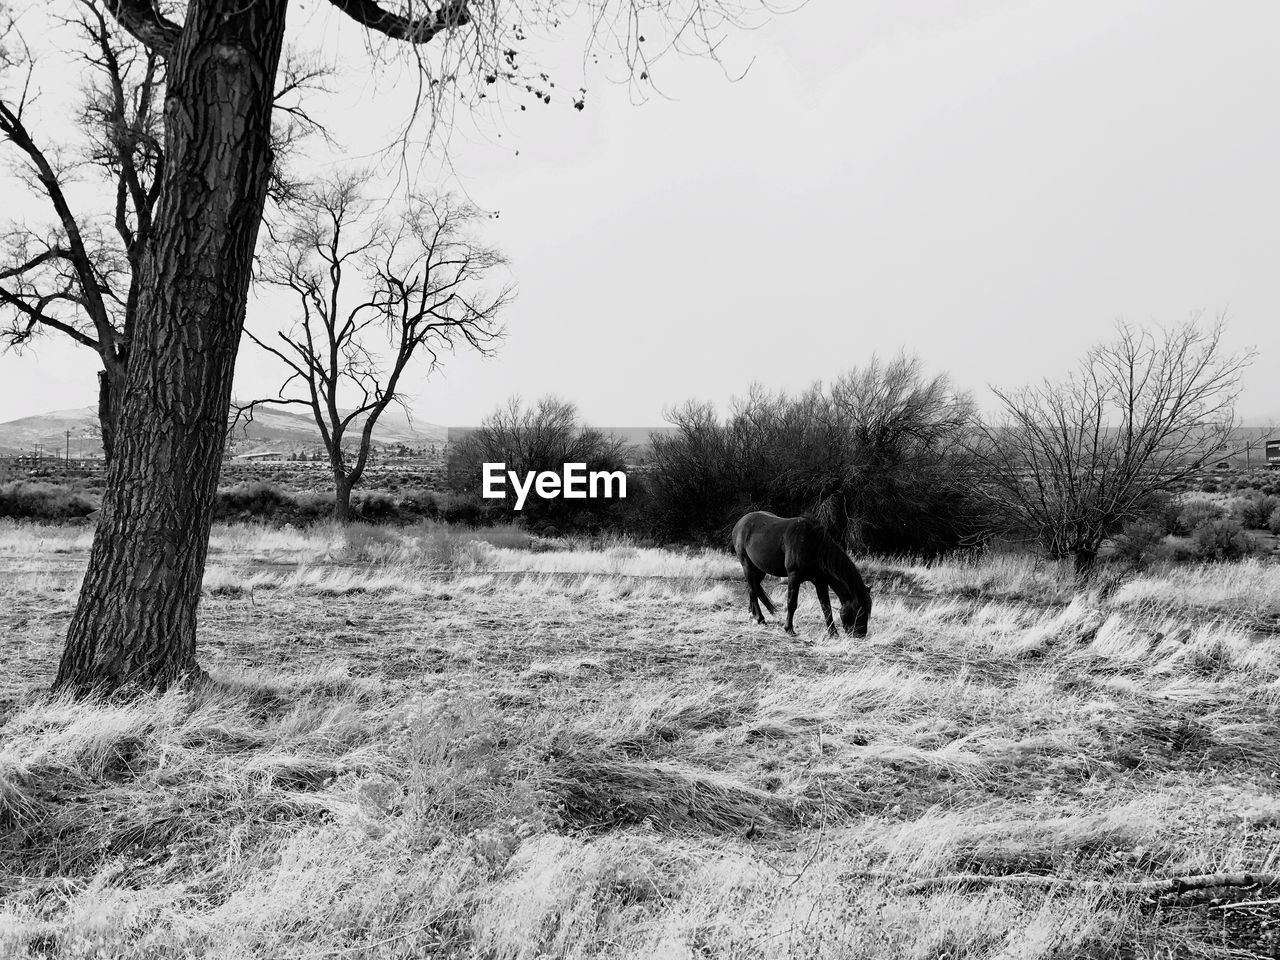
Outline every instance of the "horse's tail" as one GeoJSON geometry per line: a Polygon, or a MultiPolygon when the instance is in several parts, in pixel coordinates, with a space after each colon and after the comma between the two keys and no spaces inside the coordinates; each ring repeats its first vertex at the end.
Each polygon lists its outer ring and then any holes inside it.
{"type": "Polygon", "coordinates": [[[756,600],[766,608],[770,614],[776,614],[776,607],[764,590],[762,584],[749,582],[748,586],[750,591],[756,600]]]}

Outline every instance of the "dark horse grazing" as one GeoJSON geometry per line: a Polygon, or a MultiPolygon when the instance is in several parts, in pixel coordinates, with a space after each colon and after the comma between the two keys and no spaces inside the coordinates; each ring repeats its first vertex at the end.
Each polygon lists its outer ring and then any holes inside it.
{"type": "Polygon", "coordinates": [[[777,611],[761,585],[765,574],[788,578],[788,594],[786,632],[794,635],[793,620],[801,584],[808,580],[814,584],[829,633],[837,635],[827,587],[834,590],[841,603],[841,621],[845,630],[859,637],[866,636],[871,607],[870,593],[855,565],[835,540],[816,522],[805,517],[781,518],[765,511],[756,511],[742,516],[733,529],[733,547],[743,567],[748,586],[750,611],[758,623],[765,623],[760,604],[773,613],[777,611]]]}

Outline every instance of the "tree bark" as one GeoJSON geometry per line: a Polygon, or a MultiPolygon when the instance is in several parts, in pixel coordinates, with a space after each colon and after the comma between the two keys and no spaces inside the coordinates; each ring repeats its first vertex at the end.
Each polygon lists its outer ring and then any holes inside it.
{"type": "Polygon", "coordinates": [[[234,363],[242,329],[253,255],[271,169],[270,126],[275,77],[284,33],[286,0],[192,0],[169,67],[165,115],[165,164],[150,246],[142,265],[141,297],[115,428],[105,496],[88,567],[54,687],[81,694],[111,691],[128,684],[157,689],[196,674],[196,617],[216,487],[223,450],[234,363]]]}
{"type": "Polygon", "coordinates": [[[354,484],[340,472],[335,470],[335,484],[334,519],[342,524],[350,521],[351,511],[350,503],[352,491],[354,484]]]}
{"type": "Polygon", "coordinates": [[[98,408],[99,425],[102,442],[104,459],[109,464],[113,458],[115,443],[117,418],[120,398],[123,392],[125,363],[122,358],[117,367],[105,369],[98,372],[99,385],[98,408]]]}
{"type": "Polygon", "coordinates": [[[112,461],[115,433],[114,424],[114,412],[115,402],[119,392],[118,386],[113,388],[111,376],[107,370],[98,371],[99,390],[98,397],[98,416],[104,457],[108,464],[112,461]]]}

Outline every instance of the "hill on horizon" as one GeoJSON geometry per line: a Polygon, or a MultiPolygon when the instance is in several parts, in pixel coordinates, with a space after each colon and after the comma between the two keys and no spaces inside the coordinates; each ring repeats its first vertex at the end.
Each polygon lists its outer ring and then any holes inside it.
{"type": "MultiPolygon", "coordinates": [[[[294,453],[321,449],[322,443],[319,431],[310,413],[299,413],[276,407],[258,407],[251,422],[238,424],[231,436],[232,456],[272,452],[294,453]]],[[[373,436],[375,446],[392,447],[401,445],[412,448],[448,442],[448,427],[409,418],[401,408],[393,406],[383,413],[376,424],[373,436]]],[[[364,421],[358,418],[351,428],[358,432],[364,421]]]]}
{"type": "MultiPolygon", "coordinates": [[[[98,426],[97,407],[86,407],[54,411],[0,423],[0,457],[29,455],[39,448],[45,456],[64,456],[69,446],[71,457],[101,457],[103,452],[98,426]]],[[[310,415],[269,407],[257,409],[251,422],[237,425],[227,452],[232,456],[277,452],[288,454],[322,449],[320,434],[310,415]]],[[[447,427],[415,419],[411,421],[400,408],[387,410],[379,420],[374,433],[375,445],[385,447],[402,445],[415,448],[446,442],[448,433],[447,427]]]]}
{"type": "MultiPolygon", "coordinates": [[[[647,446],[651,434],[667,435],[675,432],[677,428],[668,425],[653,427],[614,427],[589,425],[604,433],[612,435],[621,439],[626,443],[639,447],[647,446]]],[[[478,426],[450,426],[448,430],[448,439],[452,442],[456,442],[468,434],[477,430],[478,426]]]]}

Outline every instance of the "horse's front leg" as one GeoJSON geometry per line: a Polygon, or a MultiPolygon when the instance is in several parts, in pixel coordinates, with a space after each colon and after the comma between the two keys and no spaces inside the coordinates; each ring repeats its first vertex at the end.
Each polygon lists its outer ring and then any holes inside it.
{"type": "Polygon", "coordinates": [[[795,636],[793,621],[798,601],[799,592],[803,579],[800,575],[792,573],[788,579],[787,617],[785,631],[790,636],[795,636]]]}
{"type": "Polygon", "coordinates": [[[815,588],[820,606],[824,616],[829,636],[834,637],[839,636],[832,612],[828,588],[826,582],[820,580],[815,582],[815,588]]]}

